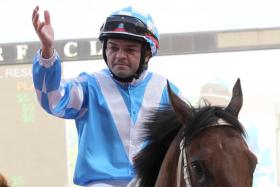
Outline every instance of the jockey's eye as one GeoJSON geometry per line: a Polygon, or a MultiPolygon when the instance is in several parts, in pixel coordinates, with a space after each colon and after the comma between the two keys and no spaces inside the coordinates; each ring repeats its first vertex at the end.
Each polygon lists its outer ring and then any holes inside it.
{"type": "Polygon", "coordinates": [[[203,163],[200,161],[194,161],[191,163],[192,171],[194,172],[195,176],[200,183],[206,182],[205,181],[205,170],[203,166],[203,163]]]}

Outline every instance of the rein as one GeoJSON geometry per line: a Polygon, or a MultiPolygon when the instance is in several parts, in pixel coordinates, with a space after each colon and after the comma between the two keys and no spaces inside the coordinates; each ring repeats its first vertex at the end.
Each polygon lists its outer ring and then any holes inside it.
{"type": "MultiPolygon", "coordinates": [[[[179,159],[177,167],[177,178],[176,187],[181,187],[181,173],[183,167],[183,176],[186,187],[192,187],[190,173],[190,163],[188,159],[188,156],[186,152],[185,141],[185,137],[183,137],[183,138],[180,142],[180,152],[179,159]]],[[[218,126],[228,126],[232,127],[233,126],[221,118],[217,120],[217,122],[200,129],[201,130],[211,127],[218,126]]]]}

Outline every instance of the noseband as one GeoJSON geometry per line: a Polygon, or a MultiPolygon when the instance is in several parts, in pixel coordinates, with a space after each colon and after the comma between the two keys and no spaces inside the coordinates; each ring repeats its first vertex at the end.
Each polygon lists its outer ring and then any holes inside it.
{"type": "MultiPolygon", "coordinates": [[[[184,181],[186,185],[186,187],[192,187],[190,173],[190,163],[186,150],[185,141],[185,137],[183,137],[183,138],[180,142],[180,152],[179,159],[177,167],[177,183],[176,187],[181,187],[181,172],[183,168],[183,173],[184,181]]],[[[218,119],[216,123],[211,124],[205,127],[200,129],[200,131],[207,128],[217,126],[228,126],[232,127],[234,126],[230,124],[224,120],[220,118],[221,119],[218,119]]]]}

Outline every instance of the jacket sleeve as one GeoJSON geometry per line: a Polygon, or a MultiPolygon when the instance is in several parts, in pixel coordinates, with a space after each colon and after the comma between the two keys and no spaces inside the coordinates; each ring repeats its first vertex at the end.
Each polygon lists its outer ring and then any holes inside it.
{"type": "Polygon", "coordinates": [[[55,51],[53,56],[49,59],[45,59],[41,57],[41,50],[39,50],[36,55],[33,62],[33,81],[35,90],[40,104],[44,110],[51,114],[61,118],[70,119],[78,118],[83,113],[83,104],[86,92],[85,91],[85,87],[83,87],[83,78],[79,77],[75,79],[67,80],[63,80],[61,77],[61,61],[56,51],[55,51]]]}

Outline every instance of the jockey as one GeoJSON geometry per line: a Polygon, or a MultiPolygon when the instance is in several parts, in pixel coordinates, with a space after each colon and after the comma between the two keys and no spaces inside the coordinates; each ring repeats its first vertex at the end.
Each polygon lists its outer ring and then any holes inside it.
{"type": "MultiPolygon", "coordinates": [[[[58,53],[54,48],[54,33],[51,25],[49,12],[45,10],[45,18],[44,22],[39,21],[38,5],[34,10],[32,18],[33,24],[42,46],[35,56],[33,64],[33,80],[39,102],[44,109],[50,114],[62,118],[75,120],[78,136],[79,145],[74,177],[74,183],[81,186],[94,187],[125,187],[135,176],[135,171],[133,165],[133,156],[141,149],[142,143],[138,140],[139,131],[150,108],[170,105],[166,85],[167,79],[147,70],[149,59],[156,55],[159,45],[159,35],[150,15],[142,13],[132,7],[127,7],[111,14],[102,26],[100,32],[99,39],[103,44],[103,57],[108,67],[100,72],[88,73],[83,72],[76,78],[65,80],[61,77],[61,61],[58,53]]],[[[172,90],[178,94],[178,88],[171,83],[172,90]]]]}

